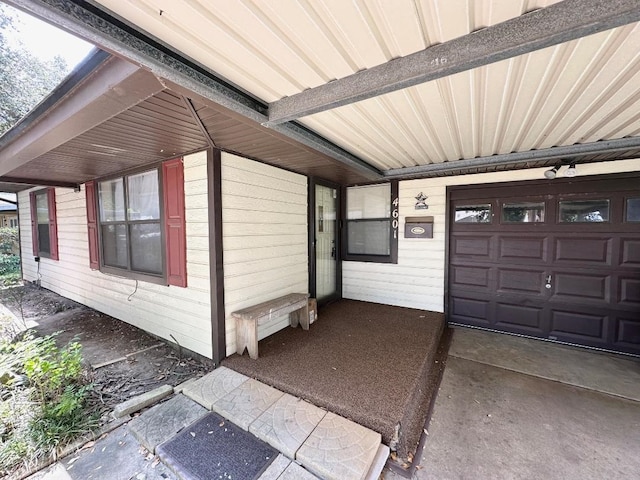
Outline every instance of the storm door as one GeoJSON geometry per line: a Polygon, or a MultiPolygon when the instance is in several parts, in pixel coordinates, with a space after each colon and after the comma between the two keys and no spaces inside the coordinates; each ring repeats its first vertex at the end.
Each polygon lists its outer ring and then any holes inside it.
{"type": "Polygon", "coordinates": [[[339,289],[338,234],[338,202],[339,190],[333,187],[316,183],[313,187],[314,205],[311,214],[313,225],[313,235],[311,240],[313,261],[312,283],[316,287],[311,290],[320,304],[326,303],[340,297],[339,289]]]}

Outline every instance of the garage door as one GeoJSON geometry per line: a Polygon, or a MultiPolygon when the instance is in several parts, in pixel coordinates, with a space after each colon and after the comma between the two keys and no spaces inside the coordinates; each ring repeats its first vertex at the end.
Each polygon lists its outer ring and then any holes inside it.
{"type": "Polygon", "coordinates": [[[447,313],[450,322],[487,328],[627,353],[640,354],[640,176],[616,176],[612,177],[569,179],[450,188],[448,296],[447,313]]]}

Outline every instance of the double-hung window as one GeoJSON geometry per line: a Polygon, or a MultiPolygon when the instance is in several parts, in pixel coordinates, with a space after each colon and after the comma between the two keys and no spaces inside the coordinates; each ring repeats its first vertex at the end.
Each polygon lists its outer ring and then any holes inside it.
{"type": "Polygon", "coordinates": [[[130,271],[134,273],[163,276],[163,259],[160,199],[160,171],[156,168],[151,170],[98,182],[98,193],[99,216],[103,266],[130,271]]]}
{"type": "Polygon", "coordinates": [[[398,195],[397,182],[353,187],[346,188],[346,206],[345,211],[346,224],[344,241],[345,251],[343,256],[345,260],[387,263],[397,263],[398,213],[398,195]]]}
{"type": "Polygon", "coordinates": [[[108,273],[156,283],[186,287],[186,232],[184,194],[184,175],[182,158],[162,162],[158,167],[97,181],[86,183],[87,217],[90,267],[108,273]]]}
{"type": "Polygon", "coordinates": [[[31,220],[32,222],[32,237],[33,253],[34,257],[43,257],[58,260],[58,250],[57,227],[56,211],[55,188],[48,188],[30,193],[31,220]]]}

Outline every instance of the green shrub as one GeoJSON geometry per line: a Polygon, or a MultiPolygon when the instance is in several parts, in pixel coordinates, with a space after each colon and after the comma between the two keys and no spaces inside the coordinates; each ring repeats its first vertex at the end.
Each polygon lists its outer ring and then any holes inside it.
{"type": "Polygon", "coordinates": [[[68,442],[98,425],[99,412],[91,412],[88,403],[93,386],[86,383],[82,364],[81,345],[75,340],[60,348],[55,343],[56,334],[38,338],[31,332],[27,332],[20,341],[0,343],[0,379],[4,379],[0,387],[11,392],[10,398],[0,403],[0,432],[5,432],[0,435],[0,473],[8,472],[26,457],[39,457],[50,453],[53,448],[68,442]]]}
{"type": "Polygon", "coordinates": [[[0,254],[11,255],[17,255],[19,251],[19,235],[17,227],[0,227],[0,254]]]}
{"type": "Polygon", "coordinates": [[[0,253],[0,276],[3,276],[15,274],[20,274],[20,257],[16,255],[0,253]]]}

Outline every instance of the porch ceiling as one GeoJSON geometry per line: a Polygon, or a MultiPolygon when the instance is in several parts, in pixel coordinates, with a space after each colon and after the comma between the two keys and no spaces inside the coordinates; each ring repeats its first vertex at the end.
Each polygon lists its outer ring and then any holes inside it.
{"type": "Polygon", "coordinates": [[[153,74],[126,61],[97,50],[93,56],[80,70],[87,70],[64,83],[0,140],[0,191],[16,192],[37,185],[72,187],[90,180],[207,148],[212,141],[216,147],[308,175],[318,176],[339,183],[355,183],[367,180],[335,160],[258,124],[171,82],[160,81],[153,74]]]}
{"type": "Polygon", "coordinates": [[[637,158],[640,142],[640,13],[637,0],[396,0],[282,0],[274,3],[251,0],[228,1],[106,0],[57,2],[52,0],[7,0],[104,48],[150,69],[164,86],[205,106],[201,113],[207,132],[219,147],[309,175],[314,175],[345,184],[392,178],[447,175],[542,166],[571,161],[586,162],[637,158]]]}
{"type": "Polygon", "coordinates": [[[274,125],[290,117],[280,111],[292,112],[298,122],[384,172],[402,173],[401,169],[449,163],[467,159],[640,136],[640,28],[637,13],[628,13],[634,1],[599,2],[584,0],[526,0],[514,1],[480,0],[399,0],[391,2],[375,0],[331,0],[264,2],[252,1],[173,2],[162,0],[96,0],[102,7],[219,75],[270,106],[268,121],[274,125]],[[370,95],[356,84],[373,80],[362,75],[416,54],[438,47],[442,54],[431,59],[433,69],[444,68],[447,62],[457,62],[454,46],[473,47],[473,42],[488,42],[503,22],[516,20],[521,31],[510,31],[509,45],[481,45],[478,51],[486,54],[485,64],[469,60],[460,69],[442,73],[442,78],[384,93],[385,83],[393,73],[381,71],[381,86],[370,95]],[[304,116],[306,101],[320,103],[320,112],[304,116]],[[584,19],[593,11],[603,31],[580,38],[599,29],[584,19]],[[541,39],[534,47],[522,31],[526,26],[541,39]],[[557,29],[559,39],[547,38],[540,28],[557,29]],[[611,10],[612,19],[607,19],[602,10],[611,10]],[[535,50],[554,41],[560,44],[535,50]],[[628,12],[615,18],[617,10],[628,12]],[[509,46],[511,53],[499,53],[509,46]],[[518,55],[518,49],[532,52],[518,55]]]}

